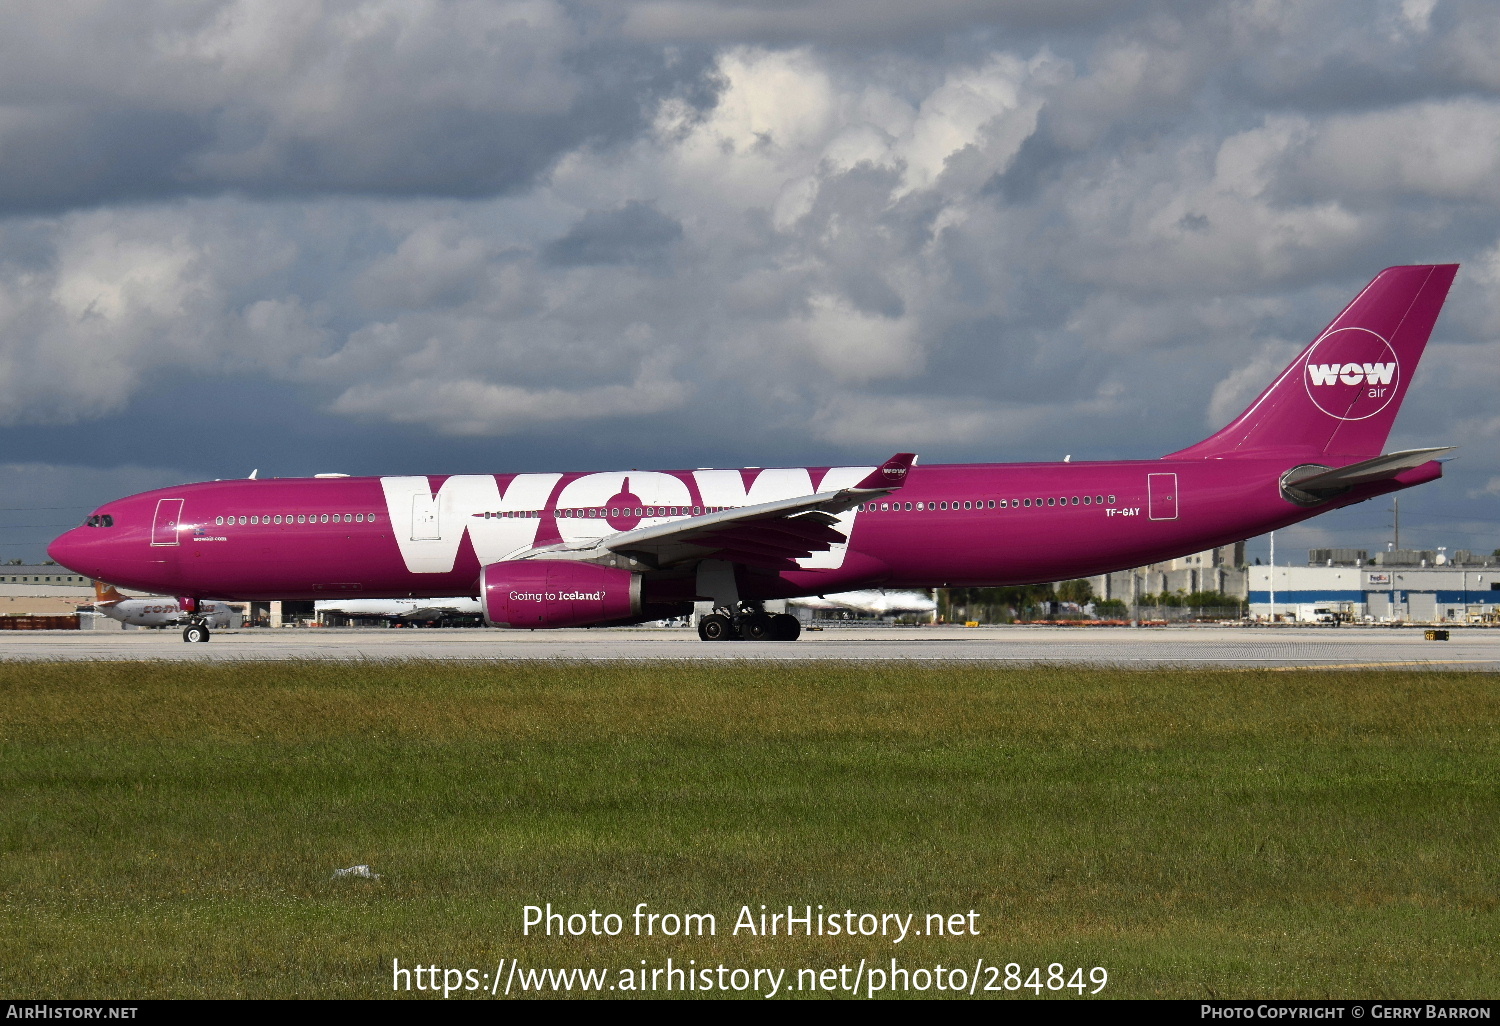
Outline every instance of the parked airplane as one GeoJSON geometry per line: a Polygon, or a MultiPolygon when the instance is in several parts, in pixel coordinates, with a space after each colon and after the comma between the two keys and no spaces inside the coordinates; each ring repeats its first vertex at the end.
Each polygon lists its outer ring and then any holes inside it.
{"type": "Polygon", "coordinates": [[[479,600],[471,597],[448,597],[431,599],[349,599],[316,601],[314,609],[318,614],[329,613],[354,618],[367,617],[401,623],[440,623],[460,620],[471,621],[484,615],[479,600]]]}
{"type": "MultiPolygon", "coordinates": [[[[180,600],[155,595],[138,597],[125,597],[114,586],[95,581],[95,611],[129,625],[152,627],[173,626],[183,622],[187,615],[180,600]]],[[[209,627],[225,628],[232,625],[235,612],[226,602],[202,601],[195,604],[193,620],[201,620],[205,630],[209,627]]]]}
{"type": "Polygon", "coordinates": [[[919,591],[893,591],[866,589],[833,594],[794,598],[789,600],[789,605],[796,605],[823,611],[849,611],[882,616],[908,614],[934,614],[937,607],[936,600],[926,593],[919,591]]]}
{"type": "Polygon", "coordinates": [[[475,595],[492,626],[535,629],[633,623],[689,614],[695,599],[714,604],[697,626],[703,639],[795,639],[796,618],[766,614],[763,601],[863,588],[1020,585],[1097,575],[1227,544],[1440,477],[1446,447],[1382,454],[1383,446],[1458,266],[1426,265],[1385,269],[1228,427],[1160,460],[917,466],[915,455],[900,453],[881,466],[220,481],[157,490],[107,503],[49,547],[51,559],[81,574],[132,588],[177,594],[190,623],[184,639],[207,640],[205,597],[237,600],[475,595]]]}

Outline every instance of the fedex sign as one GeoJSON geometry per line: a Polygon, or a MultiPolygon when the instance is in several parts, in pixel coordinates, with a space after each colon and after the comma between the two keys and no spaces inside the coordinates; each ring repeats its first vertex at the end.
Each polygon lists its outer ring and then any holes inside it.
{"type": "Polygon", "coordinates": [[[1378,414],[1396,397],[1400,383],[1399,363],[1392,348],[1383,337],[1365,328],[1342,328],[1330,332],[1317,341],[1308,351],[1305,362],[1304,379],[1307,393],[1316,407],[1328,416],[1347,421],[1362,420],[1378,414]]]}

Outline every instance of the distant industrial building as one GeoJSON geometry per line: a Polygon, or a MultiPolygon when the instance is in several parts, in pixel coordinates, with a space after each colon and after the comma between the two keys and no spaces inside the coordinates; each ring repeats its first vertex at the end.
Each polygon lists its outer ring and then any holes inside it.
{"type": "Polygon", "coordinates": [[[58,565],[44,564],[40,565],[0,565],[0,615],[25,615],[42,616],[74,613],[79,607],[92,603],[94,598],[91,579],[73,573],[58,565]]]}
{"type": "Polygon", "coordinates": [[[1309,551],[1309,566],[1257,566],[1249,568],[1249,597],[1251,617],[1264,620],[1279,619],[1321,622],[1348,620],[1383,622],[1494,622],[1500,619],[1500,568],[1495,557],[1459,550],[1449,556],[1445,550],[1390,550],[1369,555],[1366,550],[1314,549],[1309,551]]]}
{"type": "Polygon", "coordinates": [[[1089,578],[1096,599],[1117,599],[1133,606],[1145,595],[1182,594],[1217,592],[1242,602],[1246,597],[1248,582],[1245,565],[1245,543],[1243,541],[1148,566],[1089,578]]]}
{"type": "Polygon", "coordinates": [[[1406,567],[1461,566],[1473,568],[1493,566],[1500,562],[1491,554],[1475,553],[1468,550],[1457,550],[1450,555],[1445,547],[1431,550],[1394,549],[1378,552],[1372,557],[1363,549],[1314,548],[1309,550],[1308,566],[1358,566],[1365,565],[1406,567]]]}

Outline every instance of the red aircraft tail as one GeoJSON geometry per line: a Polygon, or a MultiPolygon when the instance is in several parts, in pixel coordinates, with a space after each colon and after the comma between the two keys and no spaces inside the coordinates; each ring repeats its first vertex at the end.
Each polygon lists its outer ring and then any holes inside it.
{"type": "Polygon", "coordinates": [[[1455,274],[1458,264],[1392,267],[1382,271],[1242,414],[1210,438],[1173,454],[1169,458],[1216,458],[1277,453],[1313,457],[1369,457],[1380,454],[1455,274]]]}

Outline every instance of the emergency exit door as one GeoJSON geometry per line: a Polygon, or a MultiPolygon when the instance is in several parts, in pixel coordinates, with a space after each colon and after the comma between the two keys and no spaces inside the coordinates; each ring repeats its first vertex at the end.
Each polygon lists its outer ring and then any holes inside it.
{"type": "Polygon", "coordinates": [[[1177,475],[1173,473],[1156,473],[1148,475],[1148,500],[1149,516],[1151,520],[1174,520],[1178,518],[1178,488],[1177,475]]]}

